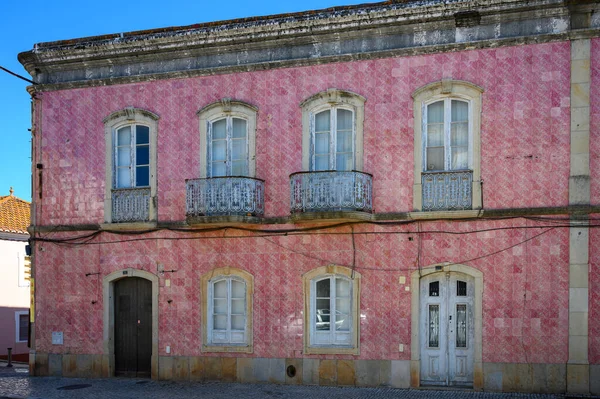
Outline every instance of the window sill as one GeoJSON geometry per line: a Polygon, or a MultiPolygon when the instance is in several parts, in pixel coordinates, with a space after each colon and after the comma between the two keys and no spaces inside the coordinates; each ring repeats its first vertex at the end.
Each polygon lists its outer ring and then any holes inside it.
{"type": "Polygon", "coordinates": [[[445,211],[410,212],[408,216],[410,219],[417,220],[442,219],[462,219],[477,218],[483,216],[485,210],[482,209],[478,210],[467,210],[445,211]]]}
{"type": "Polygon", "coordinates": [[[156,222],[126,222],[122,223],[104,223],[100,225],[101,229],[110,231],[133,230],[145,230],[154,229],[158,226],[156,222]]]}
{"type": "Polygon", "coordinates": [[[215,224],[216,225],[222,224],[223,225],[250,224],[261,224],[263,220],[263,217],[253,216],[229,215],[222,215],[218,216],[189,216],[185,219],[189,225],[215,224]]]}
{"type": "Polygon", "coordinates": [[[210,345],[203,344],[201,348],[202,352],[209,352],[232,353],[253,353],[253,345],[242,345],[238,346],[230,345],[222,345],[208,344],[210,345]]]}
{"type": "Polygon", "coordinates": [[[318,346],[320,347],[312,346],[305,346],[304,350],[304,354],[311,355],[360,355],[360,349],[357,347],[346,347],[324,346],[318,346]]]}
{"type": "Polygon", "coordinates": [[[294,222],[303,222],[301,221],[313,222],[319,220],[334,221],[338,222],[349,221],[368,221],[373,220],[373,214],[368,212],[358,211],[323,211],[319,212],[315,211],[309,212],[299,212],[291,214],[291,220],[294,222]]]}

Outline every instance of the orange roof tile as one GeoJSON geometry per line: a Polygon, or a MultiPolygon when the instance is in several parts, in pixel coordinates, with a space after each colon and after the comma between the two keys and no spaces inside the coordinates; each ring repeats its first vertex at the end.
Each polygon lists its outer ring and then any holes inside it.
{"type": "Polygon", "coordinates": [[[27,228],[30,224],[30,203],[14,196],[12,188],[10,190],[10,195],[6,196],[0,196],[0,232],[5,232],[21,234],[28,234],[27,228]]]}

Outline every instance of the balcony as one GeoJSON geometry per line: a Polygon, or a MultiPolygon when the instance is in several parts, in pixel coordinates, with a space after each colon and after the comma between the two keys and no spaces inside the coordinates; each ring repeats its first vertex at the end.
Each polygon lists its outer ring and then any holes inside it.
{"type": "Polygon", "coordinates": [[[361,212],[372,213],[372,175],[356,171],[320,171],[318,172],[299,172],[290,175],[291,203],[291,214],[314,212],[361,212]]]}
{"type": "Polygon", "coordinates": [[[216,178],[193,179],[186,180],[186,217],[229,216],[247,216],[262,217],[264,213],[264,180],[246,177],[214,177],[216,178]]]}
{"type": "Polygon", "coordinates": [[[149,222],[149,210],[151,194],[150,188],[125,188],[121,189],[112,189],[112,216],[111,218],[113,223],[140,222],[149,222]]]}
{"type": "Polygon", "coordinates": [[[472,180],[473,172],[470,170],[443,172],[422,172],[422,211],[428,211],[459,210],[468,210],[472,209],[472,180]]]}

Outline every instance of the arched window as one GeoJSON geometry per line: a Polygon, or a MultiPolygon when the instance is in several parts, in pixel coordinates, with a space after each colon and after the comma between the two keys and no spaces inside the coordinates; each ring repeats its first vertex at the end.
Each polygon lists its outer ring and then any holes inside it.
{"type": "Polygon", "coordinates": [[[148,222],[156,219],[156,210],[152,199],[156,197],[156,146],[158,121],[159,117],[151,111],[130,107],[113,113],[104,119],[106,148],[106,185],[105,208],[105,221],[109,223],[136,222],[148,222]]]}
{"type": "Polygon", "coordinates": [[[483,89],[473,84],[461,81],[444,80],[421,87],[413,93],[414,105],[414,201],[413,208],[417,211],[437,211],[481,209],[480,134],[481,97],[483,89]]]}
{"type": "Polygon", "coordinates": [[[318,93],[310,97],[301,104],[303,115],[303,170],[308,171],[319,171],[332,170],[341,171],[362,170],[364,104],[366,100],[361,95],[336,89],[330,89],[325,92],[318,93]]]}
{"type": "Polygon", "coordinates": [[[253,276],[243,270],[232,268],[220,268],[203,275],[202,280],[203,304],[202,308],[203,316],[203,351],[210,352],[252,352],[252,316],[253,276]]]}
{"type": "Polygon", "coordinates": [[[200,160],[201,169],[200,173],[202,178],[233,176],[255,177],[255,140],[257,108],[244,102],[228,99],[224,99],[202,108],[198,113],[200,122],[200,132],[201,154],[200,160]]]}
{"type": "Polygon", "coordinates": [[[305,320],[304,327],[305,353],[310,354],[358,354],[359,320],[360,274],[346,267],[332,265],[315,269],[303,275],[305,294],[305,320]]]}

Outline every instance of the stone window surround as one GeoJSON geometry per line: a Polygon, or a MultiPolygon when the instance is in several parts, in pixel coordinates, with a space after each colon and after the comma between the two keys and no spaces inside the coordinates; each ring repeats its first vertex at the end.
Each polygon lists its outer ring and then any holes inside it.
{"type": "Polygon", "coordinates": [[[303,353],[308,355],[317,354],[360,355],[360,288],[361,274],[356,271],[346,267],[331,264],[333,265],[323,266],[309,271],[302,275],[303,285],[304,308],[303,333],[304,348],[303,353]],[[351,346],[311,346],[310,339],[311,325],[315,319],[311,313],[311,281],[324,277],[337,275],[345,277],[351,280],[352,286],[352,298],[351,311],[353,315],[351,346]]]}
{"type": "MultiPolygon", "coordinates": [[[[425,106],[439,100],[451,98],[467,101],[470,109],[469,138],[470,149],[469,164],[473,171],[472,188],[472,210],[478,210],[482,209],[481,172],[481,164],[480,145],[482,101],[481,97],[484,90],[480,87],[470,82],[448,79],[431,83],[419,88],[413,92],[414,134],[414,172],[413,195],[413,210],[419,213],[422,209],[422,191],[421,176],[423,172],[423,115],[425,106]]],[[[446,217],[459,212],[464,217],[478,216],[479,212],[468,211],[454,211],[430,212],[446,217]]]]}
{"type": "Polygon", "coordinates": [[[354,114],[354,124],[355,170],[359,171],[363,171],[363,144],[364,106],[366,99],[361,95],[348,91],[332,88],[315,94],[303,101],[300,105],[302,112],[302,171],[310,171],[311,160],[312,126],[312,119],[314,114],[325,110],[335,106],[336,107],[352,110],[354,114]]]}
{"type": "Polygon", "coordinates": [[[216,268],[207,273],[203,274],[200,279],[201,283],[200,289],[201,293],[201,311],[202,315],[201,320],[202,342],[201,352],[222,352],[245,353],[253,353],[253,303],[254,277],[246,271],[232,267],[224,267],[220,268],[216,268]],[[209,310],[209,283],[216,278],[222,278],[224,277],[236,277],[242,280],[246,283],[246,345],[232,344],[212,344],[209,340],[208,324],[209,310]]]}
{"type": "Polygon", "coordinates": [[[256,129],[258,108],[248,103],[241,101],[228,98],[224,98],[200,109],[197,113],[199,120],[200,144],[200,178],[207,178],[208,130],[208,124],[213,121],[226,117],[234,117],[243,119],[247,121],[248,143],[248,177],[256,177],[256,129]]]}
{"type": "MultiPolygon", "coordinates": [[[[157,168],[156,161],[158,125],[159,116],[150,111],[138,108],[128,107],[121,110],[113,112],[103,120],[105,137],[105,185],[104,216],[105,224],[111,224],[112,220],[112,195],[114,171],[114,142],[117,129],[127,125],[140,124],[150,127],[150,198],[149,221],[156,221],[157,215],[156,203],[157,191],[157,168]]],[[[132,225],[138,225],[138,223],[120,223],[117,225],[112,225],[118,228],[128,228],[132,225]]]]}

